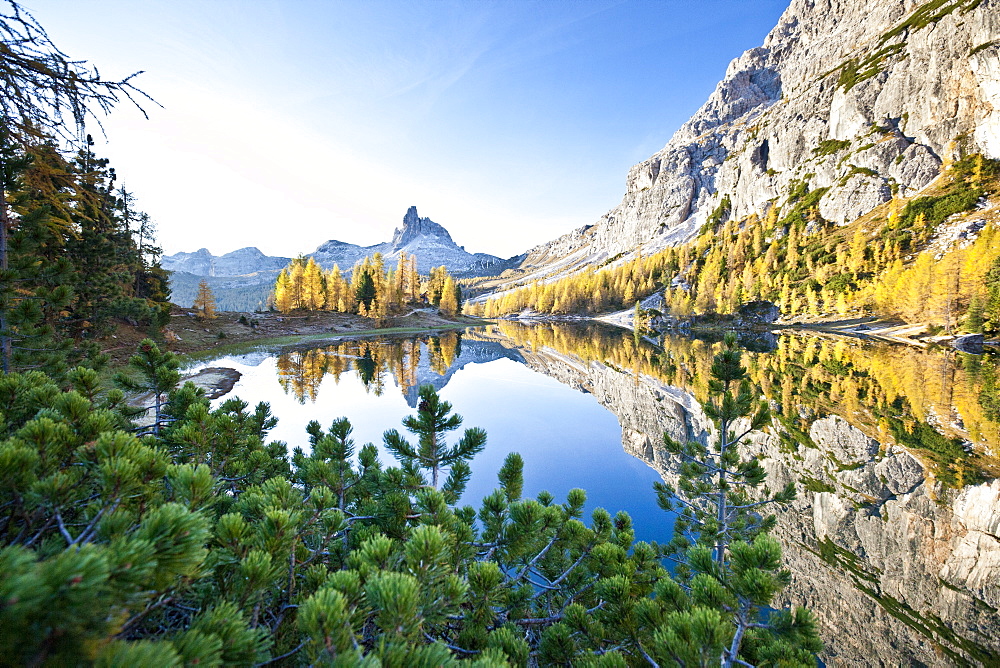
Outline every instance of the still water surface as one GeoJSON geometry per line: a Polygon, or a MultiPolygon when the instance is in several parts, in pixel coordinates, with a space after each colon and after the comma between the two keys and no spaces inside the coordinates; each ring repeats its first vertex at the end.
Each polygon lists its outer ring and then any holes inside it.
{"type": "MultiPolygon", "coordinates": [[[[497,474],[508,452],[518,452],[524,458],[524,495],[533,497],[545,489],[562,501],[569,489],[582,488],[588,492],[587,512],[601,506],[613,514],[622,509],[633,518],[637,540],[670,540],[671,518],[657,507],[651,485],[660,477],[646,464],[622,450],[622,430],[615,415],[602,408],[592,396],[529,369],[525,364],[479,351],[455,358],[446,384],[438,392],[464,418],[463,427],[448,438],[451,444],[460,437],[461,429],[476,426],[487,430],[487,448],[472,461],[473,474],[460,503],[476,506],[497,487],[497,474]]],[[[400,421],[415,412],[416,387],[386,372],[366,384],[354,367],[334,376],[327,365],[318,382],[313,379],[305,393],[295,391],[294,383],[282,384],[281,355],[251,355],[216,358],[209,365],[235,368],[243,375],[231,393],[253,406],[260,401],[268,402],[279,423],[269,436],[293,446],[307,447],[306,424],[315,419],[325,427],[338,417],[347,416],[354,427],[353,437],[357,446],[370,442],[378,446],[383,462],[393,463],[392,455],[382,446],[382,433],[393,427],[405,433],[400,421]]],[[[397,349],[399,341],[367,342],[373,351],[397,349]]],[[[422,381],[439,381],[444,378],[425,364],[419,376],[422,381]]],[[[350,351],[322,352],[354,363],[358,357],[350,351]]],[[[428,341],[415,340],[419,355],[429,361],[428,341]]],[[[285,353],[285,358],[309,355],[310,350],[285,353]]]]}
{"type": "MultiPolygon", "coordinates": [[[[762,459],[776,488],[791,480],[799,484],[799,498],[780,513],[777,531],[792,578],[784,603],[809,606],[820,620],[827,665],[1000,665],[1000,539],[1000,481],[996,481],[1000,436],[997,359],[815,335],[782,335],[748,339],[745,360],[752,380],[770,401],[776,419],[772,428],[754,438],[751,451],[762,459]]],[[[465,419],[464,427],[479,426],[488,432],[488,447],[472,461],[473,476],[461,502],[475,505],[496,486],[496,473],[508,452],[518,451],[525,459],[525,495],[547,490],[560,499],[574,486],[588,490],[588,506],[630,513],[639,540],[669,540],[671,518],[656,506],[651,483],[674,478],[677,464],[659,447],[664,430],[676,438],[704,437],[707,425],[697,403],[705,398],[707,373],[716,344],[705,340],[666,338],[654,345],[621,330],[594,324],[501,324],[433,336],[305,343],[289,348],[224,357],[198,366],[229,366],[244,374],[232,393],[251,404],[266,400],[280,421],[270,436],[293,447],[307,444],[305,425],[313,418],[325,426],[342,415],[352,420],[356,444],[376,443],[386,463],[393,459],[381,446],[383,432],[415,412],[417,386],[431,382],[465,419]]]]}

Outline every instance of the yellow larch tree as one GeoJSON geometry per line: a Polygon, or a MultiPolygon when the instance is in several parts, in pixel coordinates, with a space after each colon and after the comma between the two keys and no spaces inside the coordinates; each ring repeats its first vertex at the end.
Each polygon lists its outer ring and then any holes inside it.
{"type": "Polygon", "coordinates": [[[292,301],[291,290],[289,284],[289,279],[287,268],[281,270],[276,281],[274,293],[274,304],[276,309],[280,312],[287,313],[292,310],[292,301]]]}
{"type": "Polygon", "coordinates": [[[201,319],[212,319],[216,318],[216,303],[210,287],[204,277],[199,283],[197,293],[193,303],[193,308],[197,311],[197,316],[201,319]]]}
{"type": "Polygon", "coordinates": [[[454,316],[458,311],[459,306],[456,293],[456,286],[452,277],[449,274],[445,279],[442,289],[441,298],[439,304],[439,308],[442,313],[448,316],[454,316]]]}
{"type": "Polygon", "coordinates": [[[326,310],[335,311],[341,311],[340,304],[346,289],[346,285],[338,265],[335,263],[326,276],[326,297],[325,306],[326,310]]]}
{"type": "Polygon", "coordinates": [[[301,307],[310,310],[320,310],[325,306],[326,300],[324,281],[321,269],[312,256],[310,256],[303,269],[301,298],[302,300],[301,307]]]}
{"type": "Polygon", "coordinates": [[[288,284],[289,296],[292,310],[303,308],[304,304],[303,296],[304,290],[304,279],[305,259],[301,256],[293,260],[290,266],[288,278],[289,280],[288,284]]]}

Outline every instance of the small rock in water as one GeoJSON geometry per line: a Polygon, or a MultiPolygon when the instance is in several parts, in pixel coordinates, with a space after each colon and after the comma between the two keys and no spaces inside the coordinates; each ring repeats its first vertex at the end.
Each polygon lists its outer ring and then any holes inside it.
{"type": "Polygon", "coordinates": [[[954,339],[951,344],[954,348],[960,351],[975,354],[983,354],[984,336],[981,334],[970,334],[968,335],[960,336],[954,339]]]}

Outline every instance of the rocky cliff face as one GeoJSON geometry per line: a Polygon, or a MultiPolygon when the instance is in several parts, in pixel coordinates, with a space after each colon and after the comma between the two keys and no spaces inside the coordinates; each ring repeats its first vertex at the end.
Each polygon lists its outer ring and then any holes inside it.
{"type": "Polygon", "coordinates": [[[402,227],[394,230],[393,238],[391,243],[394,248],[402,248],[422,236],[427,237],[435,237],[444,245],[454,246],[456,245],[445,228],[426,217],[419,217],[416,207],[411,205],[404,216],[402,227]]]}
{"type": "MultiPolygon", "coordinates": [[[[948,491],[933,480],[921,463],[904,449],[879,443],[838,415],[812,419],[808,441],[791,450],[775,433],[756,433],[745,448],[745,455],[760,455],[773,489],[795,480],[799,498],[781,511],[776,532],[793,578],[782,603],[806,606],[816,614],[826,646],[822,656],[828,666],[997,665],[1000,649],[1000,480],[948,491]]],[[[690,393],[645,375],[631,373],[539,346],[532,351],[520,350],[527,366],[592,395],[621,421],[624,449],[654,467],[667,482],[676,482],[678,463],[660,447],[657,435],[666,432],[676,439],[706,438],[711,428],[699,404],[690,393]]],[[[504,341],[497,332],[487,337],[504,341]]]]}
{"type": "Polygon", "coordinates": [[[657,154],[630,169],[622,202],[596,222],[529,251],[521,267],[529,276],[601,262],[622,253],[651,252],[691,238],[726,194],[730,199],[733,218],[763,212],[774,202],[781,204],[795,181],[806,181],[811,189],[829,188],[818,205],[825,219],[845,223],[889,200],[894,186],[912,195],[938,176],[942,162],[966,153],[981,152],[990,157],[1000,157],[1000,0],[793,0],[763,44],[734,60],[711,97],[657,154]]]}

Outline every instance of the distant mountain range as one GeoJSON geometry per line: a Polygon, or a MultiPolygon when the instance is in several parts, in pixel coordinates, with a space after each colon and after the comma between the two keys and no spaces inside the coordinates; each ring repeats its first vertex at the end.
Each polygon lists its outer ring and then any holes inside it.
{"type": "MultiPolygon", "coordinates": [[[[256,247],[247,247],[217,257],[205,248],[192,252],[183,252],[162,257],[161,265],[171,273],[172,302],[188,308],[193,302],[199,282],[204,279],[209,283],[220,310],[247,311],[263,309],[278,274],[292,258],[266,255],[256,247]]],[[[506,259],[483,253],[469,253],[455,242],[445,228],[426,217],[420,217],[415,206],[411,206],[404,215],[402,227],[396,229],[391,241],[369,246],[361,246],[336,240],[326,241],[310,254],[325,269],[331,269],[336,264],[347,274],[360,259],[380,252],[390,267],[403,252],[417,257],[418,271],[426,274],[431,267],[444,265],[455,276],[482,276],[495,275],[520,263],[524,255],[506,259]]]]}
{"type": "Polygon", "coordinates": [[[241,276],[263,271],[279,271],[291,261],[288,257],[267,256],[256,247],[246,247],[217,257],[206,248],[202,248],[194,252],[183,252],[163,257],[161,263],[164,269],[174,272],[183,272],[206,277],[241,276]]]}

